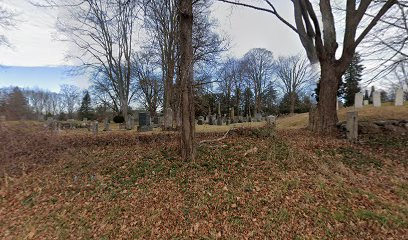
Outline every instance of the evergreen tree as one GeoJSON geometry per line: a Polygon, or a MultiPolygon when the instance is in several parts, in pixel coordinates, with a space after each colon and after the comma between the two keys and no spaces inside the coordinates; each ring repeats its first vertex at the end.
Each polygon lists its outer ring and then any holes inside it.
{"type": "Polygon", "coordinates": [[[94,117],[93,108],[92,110],[91,103],[91,98],[89,92],[86,90],[84,93],[83,100],[82,98],[81,106],[78,113],[80,121],[81,119],[87,118],[88,120],[92,120],[94,117]]]}
{"type": "Polygon", "coordinates": [[[373,94],[375,91],[375,87],[373,86],[372,85],[370,94],[369,99],[369,103],[372,104],[373,104],[373,94]]]}
{"type": "Polygon", "coordinates": [[[7,100],[6,101],[6,107],[5,105],[7,118],[11,120],[22,120],[27,119],[29,118],[31,113],[30,110],[27,98],[26,98],[21,90],[17,87],[15,87],[10,93],[7,100]]]}
{"type": "Polygon", "coordinates": [[[343,82],[341,87],[340,90],[345,101],[345,106],[353,106],[354,102],[355,94],[361,91],[360,86],[359,88],[359,83],[362,79],[362,71],[364,70],[364,66],[362,64],[361,56],[356,52],[348,68],[343,76],[343,82]]]}

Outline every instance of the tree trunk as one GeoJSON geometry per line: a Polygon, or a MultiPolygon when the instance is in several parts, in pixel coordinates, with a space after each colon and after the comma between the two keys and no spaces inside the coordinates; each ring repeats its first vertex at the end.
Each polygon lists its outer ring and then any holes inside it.
{"type": "Polygon", "coordinates": [[[336,125],[338,120],[336,107],[337,97],[338,85],[341,79],[342,74],[336,71],[336,67],[332,64],[328,64],[323,62],[321,65],[321,75],[319,95],[319,100],[318,105],[313,117],[310,118],[310,126],[312,131],[319,133],[325,133],[330,134],[336,132],[336,125]]]}
{"type": "MultiPolygon", "coordinates": [[[[172,107],[172,104],[171,106],[174,91],[173,87],[174,69],[174,61],[168,57],[167,60],[168,61],[166,65],[167,69],[166,71],[165,82],[164,101],[164,112],[167,109],[172,107]]],[[[167,114],[164,114],[164,123],[167,124],[167,114]]],[[[165,129],[168,129],[172,127],[170,126],[166,126],[165,124],[165,129]]]]}
{"type": "Polygon", "coordinates": [[[295,106],[295,92],[291,92],[289,95],[290,101],[290,114],[292,115],[294,114],[295,106]]]}
{"type": "Polygon", "coordinates": [[[192,4],[192,0],[179,0],[179,5],[178,12],[179,10],[180,48],[180,74],[181,118],[182,123],[181,130],[181,153],[183,160],[194,160],[195,156],[195,145],[194,140],[195,134],[194,105],[192,84],[193,82],[193,59],[192,36],[193,17],[192,4]]]}

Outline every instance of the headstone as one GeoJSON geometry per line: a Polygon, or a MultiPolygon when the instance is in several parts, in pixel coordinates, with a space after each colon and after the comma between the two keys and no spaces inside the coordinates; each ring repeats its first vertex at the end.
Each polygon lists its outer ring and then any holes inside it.
{"type": "Polygon", "coordinates": [[[110,131],[110,125],[109,120],[110,119],[106,118],[104,120],[104,127],[103,131],[110,131]]]}
{"type": "Polygon", "coordinates": [[[0,122],[5,122],[6,120],[6,116],[5,115],[1,115],[0,118],[0,122]]]}
{"type": "Polygon", "coordinates": [[[89,120],[87,118],[83,118],[83,122],[87,122],[89,120]]]}
{"type": "Polygon", "coordinates": [[[208,124],[210,125],[214,125],[215,120],[213,116],[214,115],[209,115],[208,118],[208,124]]]}
{"type": "Polygon", "coordinates": [[[369,100],[364,100],[363,103],[364,107],[365,106],[369,105],[369,100]]]}
{"type": "Polygon", "coordinates": [[[230,109],[230,117],[231,123],[234,123],[235,121],[235,112],[233,111],[235,111],[233,107],[231,108],[230,109]]]}
{"type": "Polygon", "coordinates": [[[156,117],[153,117],[152,123],[155,125],[158,125],[159,124],[159,120],[158,116],[154,116],[156,117]]]}
{"type": "Polygon", "coordinates": [[[167,108],[165,112],[164,123],[164,128],[165,130],[172,129],[173,127],[173,110],[171,108],[167,108]]]}
{"type": "Polygon", "coordinates": [[[256,113],[255,115],[255,119],[257,122],[261,122],[262,118],[261,120],[262,116],[260,113],[256,113]]]}
{"type": "Polygon", "coordinates": [[[396,91],[395,100],[395,106],[403,106],[404,104],[404,93],[402,88],[400,88],[396,91]]]}
{"type": "Polygon", "coordinates": [[[223,119],[221,116],[217,118],[217,125],[221,126],[222,124],[223,126],[223,119]]]}
{"type": "Polygon", "coordinates": [[[199,116],[198,119],[197,124],[199,125],[203,125],[204,123],[204,117],[203,116],[199,116]]]}
{"type": "Polygon", "coordinates": [[[266,117],[267,124],[270,125],[275,125],[276,123],[276,116],[270,115],[266,117]]]}
{"type": "Polygon", "coordinates": [[[244,121],[244,117],[242,116],[238,116],[238,123],[243,123],[244,121]]]}
{"type": "Polygon", "coordinates": [[[75,129],[75,119],[69,119],[67,120],[69,124],[69,129],[75,129]]]}
{"type": "Polygon", "coordinates": [[[130,116],[129,114],[128,119],[126,123],[126,129],[128,130],[132,130],[134,127],[134,118],[131,114],[130,116]]]}
{"type": "Polygon", "coordinates": [[[150,118],[150,117],[149,113],[144,112],[140,112],[139,115],[139,125],[138,130],[142,132],[148,131],[152,131],[153,129],[151,125],[150,118]]]}
{"type": "Polygon", "coordinates": [[[90,126],[91,130],[91,131],[93,134],[97,134],[98,132],[98,125],[99,125],[98,121],[92,121],[90,126]]]}
{"type": "Polygon", "coordinates": [[[355,108],[362,108],[363,104],[362,106],[363,102],[363,94],[361,93],[356,93],[355,96],[355,102],[354,104],[355,108]]]}
{"type": "Polygon", "coordinates": [[[347,112],[347,121],[346,128],[347,132],[346,133],[347,139],[351,140],[352,141],[356,141],[358,138],[358,112],[356,111],[354,112],[347,112]]]}
{"type": "Polygon", "coordinates": [[[376,90],[373,94],[373,103],[374,107],[381,107],[381,93],[377,91],[376,90]]]}

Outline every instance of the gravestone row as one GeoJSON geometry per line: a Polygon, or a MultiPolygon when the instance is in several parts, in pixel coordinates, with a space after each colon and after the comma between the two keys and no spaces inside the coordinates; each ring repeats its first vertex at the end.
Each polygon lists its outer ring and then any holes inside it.
{"type": "MultiPolygon", "coordinates": [[[[364,100],[364,97],[362,93],[356,93],[355,96],[355,102],[354,107],[357,108],[363,108],[361,107],[366,106],[370,103],[369,102],[368,100],[364,100]]],[[[401,88],[396,91],[394,105],[397,106],[403,106],[404,104],[404,95],[403,88],[402,90],[401,88]]],[[[373,106],[376,107],[381,107],[382,104],[381,99],[381,92],[375,91],[373,93],[373,106]]]]}

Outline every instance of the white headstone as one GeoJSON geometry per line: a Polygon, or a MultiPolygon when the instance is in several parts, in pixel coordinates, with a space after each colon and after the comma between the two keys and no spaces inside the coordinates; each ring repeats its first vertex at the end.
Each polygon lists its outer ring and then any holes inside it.
{"type": "Polygon", "coordinates": [[[369,100],[364,100],[364,106],[370,105],[369,104],[369,100]]]}
{"type": "Polygon", "coordinates": [[[355,108],[362,108],[363,104],[362,106],[363,102],[363,94],[361,93],[356,93],[355,96],[355,105],[354,103],[355,108]]]}
{"type": "Polygon", "coordinates": [[[270,115],[271,116],[267,116],[266,121],[267,119],[267,123],[271,125],[275,125],[276,123],[276,116],[270,115]]]}
{"type": "Polygon", "coordinates": [[[403,106],[404,104],[404,93],[402,88],[400,88],[396,91],[395,102],[395,106],[403,106]]]}
{"type": "Polygon", "coordinates": [[[373,94],[373,103],[374,107],[381,107],[381,93],[376,91],[373,94]]]}

